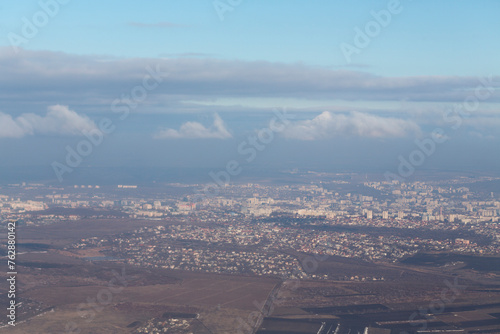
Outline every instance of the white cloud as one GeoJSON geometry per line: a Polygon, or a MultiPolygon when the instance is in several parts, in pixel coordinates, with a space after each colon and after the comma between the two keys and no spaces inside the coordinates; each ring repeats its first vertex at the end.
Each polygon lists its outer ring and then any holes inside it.
{"type": "Polygon", "coordinates": [[[206,128],[205,126],[198,122],[187,122],[181,125],[180,130],[170,129],[163,129],[158,132],[154,137],[158,139],[173,139],[177,138],[190,139],[226,139],[232,137],[231,133],[227,130],[225,124],[218,114],[214,114],[214,120],[213,124],[210,128],[206,128]]]}
{"type": "Polygon", "coordinates": [[[338,114],[325,111],[319,115],[310,120],[297,121],[292,123],[285,129],[284,133],[285,137],[302,140],[314,140],[323,139],[340,136],[352,136],[376,138],[399,137],[404,137],[411,134],[420,134],[420,128],[415,122],[391,117],[384,117],[358,112],[352,112],[348,114],[338,114]]]}
{"type": "Polygon", "coordinates": [[[19,138],[24,136],[25,135],[25,131],[19,125],[10,115],[0,112],[0,138],[4,137],[5,138],[19,138]]]}
{"type": "Polygon", "coordinates": [[[48,111],[46,115],[42,116],[32,113],[26,113],[14,118],[11,115],[0,112],[0,138],[20,138],[29,135],[68,135],[75,136],[82,135],[82,131],[89,131],[96,128],[95,123],[87,117],[79,114],[71,110],[66,106],[60,105],[53,105],[48,107],[48,111]]]}

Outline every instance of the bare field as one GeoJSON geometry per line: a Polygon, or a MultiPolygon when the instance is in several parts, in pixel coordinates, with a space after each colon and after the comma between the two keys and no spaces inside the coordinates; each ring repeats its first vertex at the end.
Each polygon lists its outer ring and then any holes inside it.
{"type": "Polygon", "coordinates": [[[75,221],[65,221],[44,226],[26,226],[18,230],[18,242],[37,241],[35,242],[44,243],[55,246],[61,246],[73,241],[84,238],[105,236],[130,231],[142,227],[151,227],[175,223],[177,221],[168,219],[158,220],[146,220],[123,218],[117,218],[115,219],[83,219],[75,221]]]}
{"type": "MultiPolygon", "coordinates": [[[[137,303],[144,303],[156,305],[165,305],[208,306],[216,306],[234,308],[246,310],[255,310],[254,301],[261,302],[266,299],[269,292],[274,286],[274,284],[255,282],[240,281],[236,278],[231,280],[223,279],[217,280],[213,278],[187,279],[179,284],[158,284],[154,285],[125,287],[122,291],[113,295],[113,302],[118,303],[132,302],[137,303]]],[[[101,289],[107,289],[106,285],[102,286],[89,286],[67,287],[56,286],[48,287],[42,287],[28,291],[25,296],[42,302],[47,305],[55,306],[80,303],[85,301],[89,297],[95,298],[101,289]]]]}
{"type": "MultiPolygon", "coordinates": [[[[25,322],[19,323],[15,328],[0,328],[0,333],[27,334],[48,334],[76,333],[85,334],[114,334],[131,333],[133,329],[131,325],[135,323],[140,324],[144,324],[152,317],[157,316],[161,316],[163,310],[157,309],[152,309],[146,305],[136,304],[134,308],[132,305],[127,305],[127,309],[119,308],[114,306],[104,308],[102,311],[95,313],[95,317],[90,321],[80,317],[80,313],[77,311],[78,305],[69,305],[63,309],[57,309],[53,312],[48,312],[37,317],[32,318],[25,322]]],[[[211,333],[224,334],[235,334],[239,326],[239,319],[246,319],[250,311],[245,311],[234,309],[223,308],[219,309],[215,308],[205,308],[196,310],[200,313],[199,320],[211,333]]]]}
{"type": "MultiPolygon", "coordinates": [[[[286,328],[290,332],[295,329],[298,321],[325,323],[335,329],[338,325],[353,328],[373,325],[389,328],[397,333],[406,331],[413,333],[417,330],[427,328],[439,330],[448,330],[454,328],[463,328],[467,330],[485,330],[495,333],[500,333],[500,302],[499,281],[491,279],[488,274],[461,269],[454,270],[440,269],[429,270],[394,264],[389,266],[379,266],[376,272],[391,278],[387,281],[290,281],[284,282],[275,301],[275,309],[262,325],[258,333],[279,333],[274,326],[279,323],[279,328],[286,328]],[[416,319],[423,322],[412,323],[410,319],[416,319]],[[399,277],[395,276],[399,272],[399,277]]],[[[316,329],[304,330],[300,333],[317,333],[316,329]]],[[[339,265],[341,272],[345,274],[346,266],[339,265]]]]}
{"type": "MultiPolygon", "coordinates": [[[[167,312],[184,312],[198,314],[197,325],[203,327],[203,332],[230,334],[251,332],[252,314],[260,309],[280,280],[275,278],[230,275],[129,266],[118,261],[104,262],[88,262],[84,257],[101,255],[99,247],[75,253],[61,250],[66,244],[88,236],[103,236],[132,230],[145,226],[165,225],[167,221],[141,221],[125,219],[90,219],[77,222],[66,222],[43,227],[22,228],[21,241],[44,251],[23,253],[18,255],[18,293],[23,303],[19,309],[18,325],[15,330],[0,328],[0,333],[77,333],[70,328],[78,328],[80,333],[130,333],[138,326],[167,312]]],[[[500,300],[500,281],[490,273],[456,267],[428,267],[411,264],[369,263],[365,261],[332,256],[319,262],[316,274],[327,274],[331,281],[315,280],[286,281],[273,297],[274,310],[261,329],[261,333],[272,332],[282,327],[304,333],[317,332],[319,323],[326,322],[329,326],[342,321],[356,325],[375,321],[390,322],[395,319],[406,326],[409,315],[418,307],[425,309],[440,296],[448,284],[459,277],[459,284],[464,287],[446,307],[445,311],[434,316],[435,326],[443,324],[458,324],[465,328],[493,328],[498,319],[494,314],[500,313],[500,307],[493,306],[500,300]],[[488,304],[494,305],[488,308],[476,309],[476,305],[488,304]]],[[[0,281],[0,292],[6,292],[6,279],[0,281]]],[[[293,254],[306,259],[308,254],[293,254]]]]}
{"type": "MultiPolygon", "coordinates": [[[[165,312],[189,312],[199,314],[200,326],[204,326],[214,333],[235,333],[241,319],[246,319],[249,313],[258,310],[256,304],[265,301],[278,280],[266,278],[210,274],[159,269],[150,269],[128,266],[113,262],[89,262],[54,251],[43,253],[30,253],[23,257],[24,266],[19,266],[18,282],[19,294],[26,306],[39,308],[38,315],[33,317],[29,312],[23,313],[23,304],[18,310],[18,324],[13,332],[10,328],[0,328],[0,332],[19,333],[77,333],[71,331],[72,326],[77,326],[81,333],[131,333],[134,329],[128,326],[134,323],[144,323],[151,318],[160,316],[165,312]],[[125,284],[115,278],[123,277],[125,284]],[[87,321],[91,315],[93,320],[87,321]]],[[[6,288],[2,281],[2,292],[6,288]]]]}

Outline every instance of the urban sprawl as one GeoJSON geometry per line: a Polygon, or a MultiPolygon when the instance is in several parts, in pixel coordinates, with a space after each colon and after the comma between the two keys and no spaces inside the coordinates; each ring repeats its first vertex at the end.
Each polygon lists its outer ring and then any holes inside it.
{"type": "MultiPolygon", "coordinates": [[[[200,185],[168,184],[164,193],[149,199],[136,185],[51,187],[38,184],[18,184],[0,188],[0,214],[2,219],[17,220],[20,226],[49,225],[69,220],[90,219],[108,219],[119,212],[127,219],[149,220],[159,223],[155,226],[146,226],[130,232],[103,237],[84,238],[67,247],[65,251],[77,253],[88,249],[98,249],[105,259],[124,262],[139,266],[230,274],[264,275],[295,279],[384,280],[384,277],[345,277],[308,270],[301,259],[304,255],[335,256],[373,261],[395,262],[419,252],[453,252],[462,254],[499,255],[500,230],[499,226],[500,202],[494,193],[475,193],[462,184],[473,181],[458,179],[444,185],[434,182],[363,182],[350,192],[344,190],[351,181],[340,180],[297,185],[227,184],[220,188],[217,196],[200,197],[193,194],[200,185]],[[59,213],[54,208],[75,209],[59,213]],[[91,212],[80,213],[79,209],[95,209],[91,212]]],[[[493,181],[489,178],[485,178],[477,181],[493,181]]]]}

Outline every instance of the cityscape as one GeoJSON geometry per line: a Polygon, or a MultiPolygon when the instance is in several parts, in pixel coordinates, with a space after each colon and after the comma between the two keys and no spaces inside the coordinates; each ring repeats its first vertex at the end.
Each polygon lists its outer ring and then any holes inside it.
{"type": "MultiPolygon", "coordinates": [[[[17,228],[42,229],[63,227],[71,237],[56,238],[48,244],[45,236],[30,235],[28,242],[18,244],[30,254],[60,256],[98,266],[106,263],[144,270],[154,270],[268,279],[276,281],[274,298],[289,306],[294,304],[285,294],[287,284],[294,282],[305,286],[308,298],[313,298],[315,311],[332,308],[332,301],[320,299],[311,284],[394,284],[402,278],[387,270],[337,270],[323,265],[333,259],[352,261],[358,266],[365,264],[403,268],[401,275],[410,267],[430,262],[448,274],[466,273],[463,280],[498,280],[498,271],[487,272],[482,263],[476,267],[471,261],[478,256],[485,259],[498,259],[500,251],[500,201],[498,195],[488,190],[499,178],[487,176],[408,182],[363,180],[364,175],[304,173],[300,176],[310,181],[293,185],[261,183],[225,184],[216,196],[200,197],[196,190],[202,185],[173,183],[161,185],[73,185],[64,187],[30,183],[10,184],[0,188],[1,218],[6,221],[17,221],[17,228]],[[76,223],[83,224],[86,233],[71,233],[71,225],[76,223]],[[112,222],[115,227],[109,231],[105,226],[112,222]],[[126,226],[116,227],[120,222],[127,221],[126,226]],[[85,222],[93,226],[86,229],[85,222]]],[[[159,333],[171,331],[177,333],[210,333],[198,308],[185,313],[182,309],[170,312],[177,315],[158,316],[130,326],[137,333],[159,333]]],[[[35,316],[54,311],[53,305],[27,298],[25,315],[35,316]]],[[[342,330],[344,322],[334,323],[323,317],[308,325],[320,334],[331,330],[342,330]]],[[[261,310],[261,317],[249,327],[265,334],[265,326],[280,320],[261,310]]],[[[414,327],[416,323],[400,321],[367,323],[366,330],[373,326],[395,331],[403,325],[414,327]]],[[[32,290],[62,283],[58,278],[23,282],[24,289],[32,290]]],[[[447,331],[457,328],[458,324],[442,322],[437,328],[447,331]]],[[[417,297],[406,291],[399,301],[409,303],[417,297]]],[[[27,262],[26,267],[35,270],[40,264],[27,262]]],[[[95,279],[84,280],[85,284],[95,284],[95,279]]],[[[491,313],[498,305],[490,303],[491,313]]],[[[493,290],[486,290],[490,299],[493,290]]],[[[43,270],[61,265],[49,265],[43,270]]],[[[389,302],[386,296],[377,298],[389,302]]],[[[306,302],[304,309],[312,305],[306,302]]]]}

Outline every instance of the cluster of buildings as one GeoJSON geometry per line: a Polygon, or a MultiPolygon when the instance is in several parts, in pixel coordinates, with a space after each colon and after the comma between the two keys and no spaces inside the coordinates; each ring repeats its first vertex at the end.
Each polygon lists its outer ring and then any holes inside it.
{"type": "Polygon", "coordinates": [[[212,242],[200,242],[203,238],[195,238],[189,239],[188,235],[183,233],[186,229],[195,230],[193,226],[183,226],[177,225],[166,228],[162,226],[154,228],[142,228],[131,233],[100,239],[92,238],[84,239],[73,245],[72,249],[82,249],[96,247],[103,247],[107,249],[106,254],[125,261],[129,264],[148,267],[231,274],[265,275],[292,278],[302,278],[306,276],[296,257],[280,252],[260,247],[236,247],[251,245],[244,241],[240,243],[224,242],[215,235],[211,237],[212,242]]]}
{"type": "MultiPolygon", "coordinates": [[[[201,220],[209,223],[192,225],[188,222],[155,227],[147,227],[136,230],[132,233],[116,235],[101,239],[97,238],[83,239],[71,247],[75,249],[81,249],[97,247],[106,249],[106,254],[131,264],[141,266],[232,274],[264,275],[294,278],[329,279],[328,275],[308,274],[299,261],[299,254],[309,254],[330,255],[374,261],[394,262],[422,251],[450,251],[469,254],[483,254],[496,255],[500,254],[500,247],[495,243],[480,245],[468,239],[410,235],[397,235],[389,233],[377,233],[376,229],[365,233],[360,231],[330,231],[328,227],[343,227],[356,226],[362,231],[362,225],[349,225],[352,221],[345,219],[341,221],[320,220],[321,224],[303,225],[291,225],[287,223],[288,219],[279,219],[274,222],[267,219],[248,219],[243,216],[237,218],[221,213],[213,213],[210,218],[206,217],[201,220]]],[[[367,220],[361,220],[365,225],[367,220]]]]}
{"type": "Polygon", "coordinates": [[[47,204],[41,201],[28,200],[24,201],[19,198],[14,198],[4,195],[0,195],[0,215],[5,215],[22,213],[36,211],[40,211],[44,210],[48,208],[47,204]]]}
{"type": "Polygon", "coordinates": [[[494,193],[472,191],[463,184],[496,180],[479,179],[441,182],[368,182],[353,184],[346,181],[321,181],[298,185],[254,184],[227,185],[220,188],[217,196],[200,197],[197,191],[200,185],[168,185],[163,192],[159,189],[146,190],[136,186],[48,188],[44,190],[43,185],[0,188],[0,218],[18,219],[21,224],[41,224],[82,218],[78,209],[62,214],[44,214],[42,210],[55,207],[92,209],[97,212],[93,218],[102,218],[98,212],[117,212],[132,218],[158,220],[163,227],[138,229],[132,233],[109,236],[101,240],[90,238],[73,245],[73,248],[104,247],[110,255],[136,265],[211,272],[300,277],[308,276],[299,263],[299,254],[322,254],[376,261],[397,261],[421,251],[443,251],[497,256],[500,252],[500,200],[494,193]]]}
{"type": "Polygon", "coordinates": [[[184,319],[171,318],[171,319],[162,320],[154,319],[150,320],[147,324],[138,328],[133,331],[134,334],[157,334],[164,333],[187,334],[194,334],[194,332],[190,330],[192,319],[184,319]]]}

